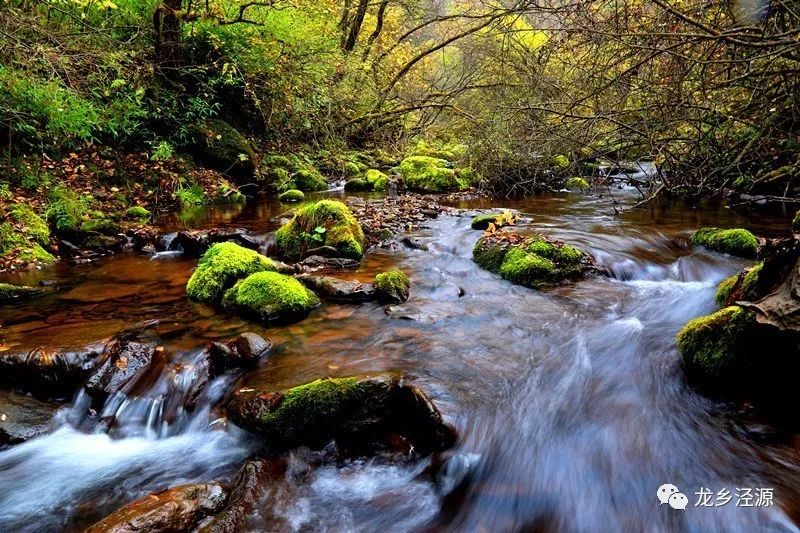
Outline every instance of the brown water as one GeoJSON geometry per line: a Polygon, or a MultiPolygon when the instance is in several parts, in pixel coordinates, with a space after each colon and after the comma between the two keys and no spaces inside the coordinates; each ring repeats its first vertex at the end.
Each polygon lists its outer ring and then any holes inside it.
{"type": "MultiPolygon", "coordinates": [[[[203,407],[192,413],[171,411],[171,396],[182,394],[192,376],[176,369],[189,368],[205,343],[251,330],[270,339],[276,348],[257,370],[241,378],[237,386],[258,383],[281,387],[324,377],[396,369],[413,377],[431,396],[462,437],[433,481],[425,473],[429,460],[405,466],[368,461],[319,468],[306,476],[287,477],[250,520],[252,531],[275,529],[264,517],[278,515],[289,530],[368,531],[730,531],[793,530],[800,515],[800,456],[796,436],[700,396],[685,385],[673,336],[688,319],[712,311],[715,284],[748,262],[688,247],[689,232],[703,225],[746,226],[761,234],[778,235],[787,231],[787,212],[736,213],[726,209],[682,206],[616,211],[609,199],[564,194],[521,201],[478,201],[461,207],[511,207],[531,214],[535,229],[586,249],[612,276],[595,278],[541,292],[511,285],[471,262],[471,250],[480,233],[469,229],[469,217],[440,217],[415,233],[431,250],[376,250],[344,277],[366,281],[389,267],[403,268],[412,280],[412,299],[398,306],[324,304],[301,323],[268,328],[188,302],[183,289],[196,261],[175,257],[124,254],[88,265],[59,267],[15,278],[17,282],[54,281],[56,290],[43,299],[0,309],[2,341],[12,349],[77,347],[135,329],[164,347],[160,366],[127,397],[112,397],[103,410],[118,420],[113,431],[85,420],[85,398],[80,394],[54,420],[50,434],[0,452],[0,530],[38,531],[72,529],[149,492],[185,482],[230,479],[255,448],[254,439],[219,420],[219,413],[209,406],[234,384],[229,376],[213,382],[203,407]],[[775,507],[754,507],[693,507],[701,486],[713,490],[758,487],[774,488],[775,507]],[[685,512],[658,505],[656,488],[672,482],[690,497],[685,512]]],[[[275,228],[268,220],[282,211],[280,204],[261,199],[239,211],[201,211],[164,221],[167,227],[241,226],[263,233],[275,228]]],[[[634,200],[622,193],[617,210],[634,200]]]]}

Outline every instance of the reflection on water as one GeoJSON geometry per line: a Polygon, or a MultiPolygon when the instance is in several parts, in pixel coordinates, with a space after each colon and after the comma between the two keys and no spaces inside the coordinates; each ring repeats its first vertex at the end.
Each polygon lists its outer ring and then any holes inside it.
{"type": "MultiPolygon", "coordinates": [[[[195,262],[180,258],[153,261],[144,255],[126,254],[87,266],[65,267],[30,275],[55,280],[58,290],[38,301],[0,310],[3,341],[18,348],[80,346],[131,329],[164,347],[164,374],[135,390],[134,398],[112,398],[105,407],[120,416],[121,424],[110,438],[103,427],[79,424],[84,433],[70,427],[66,408],[52,433],[0,453],[0,525],[29,531],[76,526],[148,491],[195,480],[229,479],[254,447],[244,434],[217,421],[218,413],[207,408],[172,418],[172,430],[162,430],[164,399],[185,390],[167,368],[178,363],[190,365],[202,344],[251,330],[268,338],[276,345],[270,357],[239,383],[284,386],[324,377],[390,369],[406,372],[428,391],[462,436],[433,483],[423,474],[430,462],[401,466],[360,460],[340,467],[328,466],[288,479],[254,510],[253,529],[271,529],[264,517],[275,516],[295,530],[404,531],[422,529],[473,531],[656,531],[667,530],[722,531],[793,530],[800,506],[800,457],[791,437],[769,444],[755,440],[725,407],[696,394],[684,384],[673,336],[688,319],[713,310],[714,286],[748,262],[690,248],[686,236],[699,225],[746,226],[775,236],[787,228],[783,214],[738,214],[730,210],[659,207],[615,214],[612,202],[568,194],[516,202],[475,202],[464,207],[508,206],[531,214],[533,228],[587,249],[609,275],[540,292],[511,285],[471,262],[471,249],[479,236],[466,217],[441,217],[416,233],[431,250],[377,250],[356,270],[342,276],[367,281],[390,266],[405,269],[413,283],[410,301],[387,308],[371,303],[355,306],[324,304],[301,323],[268,328],[186,301],[183,288],[195,262]],[[694,508],[694,492],[701,487],[716,489],[742,487],[775,487],[776,508],[694,508]],[[659,507],[654,491],[662,483],[674,483],[690,496],[690,507],[683,513],[659,507]]],[[[275,228],[270,219],[284,210],[282,205],[259,201],[227,219],[200,217],[198,225],[244,226],[263,233],[275,228]]]]}

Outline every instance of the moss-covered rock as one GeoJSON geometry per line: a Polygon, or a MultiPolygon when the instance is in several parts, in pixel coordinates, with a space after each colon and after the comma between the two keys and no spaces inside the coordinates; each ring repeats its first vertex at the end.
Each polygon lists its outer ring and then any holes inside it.
{"type": "Polygon", "coordinates": [[[587,180],[581,177],[572,177],[566,181],[565,187],[571,191],[578,191],[582,192],[587,191],[592,188],[587,180]]]}
{"type": "Polygon", "coordinates": [[[350,180],[345,183],[344,190],[350,192],[359,192],[370,191],[372,188],[372,186],[367,180],[359,178],[355,178],[350,180]]]}
{"type": "Polygon", "coordinates": [[[360,176],[362,173],[362,168],[357,162],[347,161],[344,165],[344,169],[345,175],[351,177],[360,176]]]}
{"type": "Polygon", "coordinates": [[[50,233],[47,225],[29,206],[21,204],[11,204],[6,214],[6,221],[0,224],[0,256],[17,258],[26,263],[35,262],[46,264],[54,262],[55,258],[42,247],[49,245],[50,233]]]}
{"type": "Polygon", "coordinates": [[[386,303],[399,303],[404,302],[409,298],[410,283],[405,273],[400,270],[393,270],[381,273],[375,275],[374,283],[379,301],[386,303]]]}
{"type": "Polygon", "coordinates": [[[755,323],[754,313],[738,306],[728,306],[715,313],[692,320],[678,333],[677,343],[683,359],[684,367],[690,376],[707,380],[731,377],[743,371],[752,361],[752,352],[753,330],[755,323]]]}
{"type": "Polygon", "coordinates": [[[264,173],[270,177],[279,193],[292,189],[299,189],[303,191],[320,191],[328,189],[328,183],[326,179],[308,158],[301,154],[294,154],[290,155],[271,155],[264,159],[264,173]]]}
{"type": "Polygon", "coordinates": [[[364,178],[371,186],[375,191],[385,191],[388,184],[389,176],[379,170],[375,169],[370,169],[365,174],[364,178]]]}
{"type": "Polygon", "coordinates": [[[259,159],[250,141],[232,126],[224,121],[216,119],[207,119],[196,127],[195,136],[195,154],[199,160],[216,169],[236,177],[251,178],[257,175],[259,159]]]}
{"type": "Polygon", "coordinates": [[[488,229],[490,224],[494,224],[495,228],[499,228],[516,223],[518,217],[507,210],[503,212],[483,214],[473,217],[471,224],[472,229],[479,230],[484,230],[488,229]]]}
{"type": "Polygon", "coordinates": [[[20,226],[20,231],[36,243],[42,246],[48,246],[50,239],[50,231],[47,224],[30,206],[22,204],[12,204],[9,208],[9,216],[16,224],[20,226]]]}
{"type": "Polygon", "coordinates": [[[734,303],[736,301],[755,301],[765,296],[769,288],[764,286],[760,278],[760,273],[765,263],[760,262],[755,265],[744,270],[738,274],[730,277],[722,281],[718,286],[715,301],[722,306],[734,303]]]}
{"type": "Polygon", "coordinates": [[[134,206],[127,209],[124,215],[126,219],[131,220],[142,221],[146,221],[150,219],[151,215],[150,211],[145,208],[141,206],[134,206]]]}
{"type": "Polygon", "coordinates": [[[109,236],[118,235],[121,231],[121,227],[114,221],[107,219],[100,219],[96,220],[88,220],[82,223],[79,230],[83,233],[93,233],[109,236]]]}
{"type": "Polygon", "coordinates": [[[431,400],[419,389],[403,384],[396,376],[383,375],[375,377],[353,377],[321,379],[302,385],[279,391],[244,389],[236,392],[227,408],[228,414],[233,422],[264,437],[273,448],[289,448],[303,445],[319,449],[334,440],[341,450],[367,452],[390,446],[398,440],[397,435],[408,441],[418,453],[427,454],[453,445],[455,433],[442,422],[441,416],[431,400]]]}
{"type": "Polygon", "coordinates": [[[758,249],[758,241],[752,233],[744,229],[723,229],[707,227],[699,229],[692,237],[692,244],[702,246],[710,250],[722,253],[748,258],[752,258],[756,257],[758,249]]]}
{"type": "Polygon", "coordinates": [[[299,190],[295,189],[291,189],[284,192],[279,195],[279,200],[284,203],[299,202],[304,200],[305,196],[303,192],[299,190]]]}
{"type": "Polygon", "coordinates": [[[476,244],[473,250],[473,258],[482,268],[499,274],[513,283],[535,288],[582,275],[588,269],[590,260],[586,254],[576,248],[564,243],[546,238],[542,235],[535,234],[525,236],[512,233],[496,233],[484,236],[476,244]]]}
{"type": "Polygon", "coordinates": [[[445,160],[428,156],[411,156],[403,160],[397,169],[402,176],[407,187],[413,190],[425,192],[439,192],[454,191],[466,189],[469,185],[468,181],[458,176],[456,172],[451,168],[451,164],[445,160]]]}
{"type": "Polygon", "coordinates": [[[739,275],[733,275],[723,280],[717,287],[715,298],[716,303],[721,306],[725,305],[730,299],[739,281],[739,275]]]}
{"type": "Polygon", "coordinates": [[[564,170],[570,166],[570,160],[566,155],[560,154],[553,157],[552,162],[554,167],[560,170],[564,170]]]}
{"type": "Polygon", "coordinates": [[[34,287],[16,285],[4,283],[0,283],[0,303],[7,303],[12,301],[30,299],[38,296],[43,293],[42,289],[34,287]]]}
{"type": "Polygon", "coordinates": [[[301,283],[292,277],[274,272],[257,272],[238,282],[225,293],[222,304],[224,309],[267,322],[284,322],[303,317],[312,309],[320,303],[318,297],[301,283]]]}
{"type": "Polygon", "coordinates": [[[793,232],[797,233],[800,232],[800,210],[798,210],[793,219],[792,224],[792,228],[793,232]]]}
{"type": "Polygon", "coordinates": [[[410,151],[410,155],[419,156],[426,156],[444,159],[450,161],[455,161],[462,158],[466,155],[468,148],[467,144],[445,142],[433,140],[429,140],[421,139],[416,142],[410,151]]]}
{"type": "Polygon", "coordinates": [[[257,272],[277,270],[275,263],[268,258],[232,242],[225,242],[212,245],[203,255],[200,259],[197,268],[188,281],[186,289],[188,297],[197,301],[212,304],[220,303],[224,293],[239,280],[257,272]]]}
{"type": "Polygon", "coordinates": [[[363,256],[365,240],[363,231],[360,225],[346,206],[341,202],[333,200],[322,200],[317,202],[305,205],[298,209],[291,221],[280,228],[275,235],[275,241],[279,251],[284,256],[291,259],[300,259],[308,249],[324,246],[330,246],[334,248],[344,257],[355,259],[359,259],[363,256]]]}

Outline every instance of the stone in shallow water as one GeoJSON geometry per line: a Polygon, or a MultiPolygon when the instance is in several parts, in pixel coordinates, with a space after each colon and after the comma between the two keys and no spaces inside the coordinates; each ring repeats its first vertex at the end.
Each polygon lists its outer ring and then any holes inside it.
{"type": "Polygon", "coordinates": [[[0,444],[17,444],[46,433],[51,419],[59,407],[58,405],[40,401],[30,397],[17,394],[10,392],[0,391],[0,444]]]}
{"type": "Polygon", "coordinates": [[[123,389],[124,386],[131,382],[145,371],[152,361],[155,351],[155,347],[135,342],[123,341],[115,341],[108,346],[102,356],[102,361],[85,383],[84,387],[89,395],[100,400],[123,389]]]}
{"type": "Polygon", "coordinates": [[[95,344],[77,349],[48,350],[40,347],[25,353],[0,353],[0,385],[32,393],[38,396],[48,397],[73,394],[90,373],[103,349],[103,344],[95,344]]]}
{"type": "Polygon", "coordinates": [[[354,303],[368,301],[372,300],[376,298],[375,287],[371,284],[350,280],[343,280],[329,276],[315,276],[306,274],[297,277],[298,280],[310,289],[327,300],[341,302],[349,302],[354,303]]]}
{"type": "Polygon", "coordinates": [[[233,422],[253,432],[263,435],[270,446],[276,449],[285,449],[303,446],[318,450],[333,440],[345,453],[370,454],[382,449],[397,449],[400,442],[406,443],[419,453],[425,454],[451,447],[455,440],[455,432],[442,421],[441,414],[424,392],[403,382],[400,377],[386,374],[375,376],[362,376],[322,379],[285,390],[243,389],[236,392],[227,407],[228,414],[233,422]]]}
{"type": "Polygon", "coordinates": [[[207,483],[174,487],[145,497],[127,505],[86,529],[86,533],[181,533],[193,531],[204,518],[220,511],[226,503],[228,493],[219,483],[207,483]]]}

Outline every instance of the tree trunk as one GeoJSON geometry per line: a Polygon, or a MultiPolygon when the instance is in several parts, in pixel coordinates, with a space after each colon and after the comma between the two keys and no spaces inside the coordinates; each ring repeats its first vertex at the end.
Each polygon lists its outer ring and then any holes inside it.
{"type": "Polygon", "coordinates": [[[364,19],[368,5],[369,0],[359,0],[359,4],[350,26],[349,32],[343,46],[344,52],[349,52],[353,50],[356,44],[364,19]]]}
{"type": "Polygon", "coordinates": [[[184,63],[181,45],[182,26],[182,0],[162,0],[155,10],[153,17],[155,36],[155,47],[156,61],[162,68],[174,69],[179,67],[184,63]]]}

